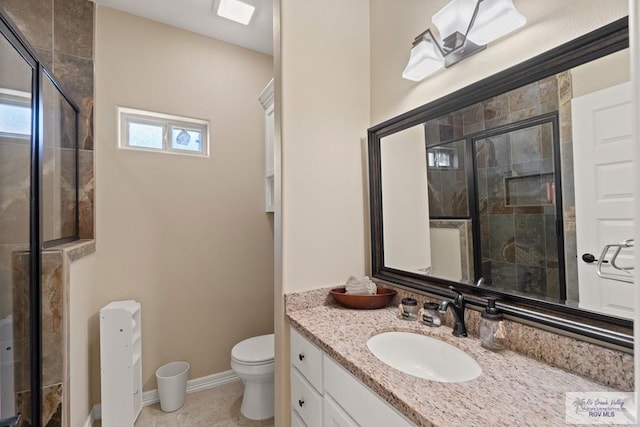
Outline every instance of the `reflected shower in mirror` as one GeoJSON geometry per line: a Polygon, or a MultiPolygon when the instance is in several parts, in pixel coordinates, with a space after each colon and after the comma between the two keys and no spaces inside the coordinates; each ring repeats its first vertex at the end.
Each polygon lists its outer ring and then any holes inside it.
{"type": "Polygon", "coordinates": [[[524,123],[518,129],[495,134],[490,137],[478,137],[474,142],[477,166],[474,176],[477,192],[477,219],[479,226],[481,268],[479,272],[486,286],[559,300],[566,294],[564,278],[560,278],[559,270],[562,264],[563,238],[557,232],[561,230],[556,199],[556,172],[553,153],[558,151],[556,116],[548,120],[538,124],[524,123]]]}
{"type": "Polygon", "coordinates": [[[633,237],[631,208],[633,201],[630,128],[631,124],[628,83],[629,77],[628,49],[624,49],[587,63],[394,132],[387,132],[380,139],[380,164],[383,256],[385,268],[435,279],[473,285],[503,293],[594,311],[624,318],[633,318],[632,285],[606,277],[628,277],[633,260],[633,248],[627,245],[621,249],[618,263],[628,267],[621,270],[605,260],[598,266],[597,258],[605,245],[618,243],[633,237]],[[583,261],[582,254],[593,254],[593,262],[583,261]]]}

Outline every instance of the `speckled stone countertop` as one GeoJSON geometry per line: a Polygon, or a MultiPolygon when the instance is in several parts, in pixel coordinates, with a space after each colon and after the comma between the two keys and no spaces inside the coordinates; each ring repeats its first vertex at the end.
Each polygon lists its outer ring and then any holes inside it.
{"type": "Polygon", "coordinates": [[[410,322],[398,319],[396,308],[362,311],[348,309],[333,305],[321,305],[287,312],[292,326],[418,426],[565,426],[565,392],[594,392],[615,390],[511,351],[496,353],[482,348],[478,339],[453,337],[451,328],[445,326],[431,328],[419,322],[410,322]],[[445,383],[430,381],[405,374],[381,362],[367,349],[366,342],[372,335],[388,331],[410,331],[432,336],[464,350],[480,364],[483,372],[477,379],[460,383],[445,383]]]}

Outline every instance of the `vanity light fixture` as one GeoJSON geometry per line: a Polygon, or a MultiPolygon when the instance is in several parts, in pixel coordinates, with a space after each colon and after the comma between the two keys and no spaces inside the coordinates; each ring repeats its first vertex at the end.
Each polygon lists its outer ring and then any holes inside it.
{"type": "Polygon", "coordinates": [[[222,17],[239,23],[244,25],[248,25],[255,11],[255,6],[251,5],[239,0],[219,0],[217,8],[217,14],[222,17]]]}
{"type": "Polygon", "coordinates": [[[467,57],[486,48],[487,44],[517,29],[526,23],[526,18],[518,12],[513,4],[513,0],[453,0],[433,16],[432,23],[436,26],[441,37],[441,41],[428,29],[416,37],[412,45],[409,61],[402,75],[407,80],[420,81],[443,67],[447,68],[467,57]]]}

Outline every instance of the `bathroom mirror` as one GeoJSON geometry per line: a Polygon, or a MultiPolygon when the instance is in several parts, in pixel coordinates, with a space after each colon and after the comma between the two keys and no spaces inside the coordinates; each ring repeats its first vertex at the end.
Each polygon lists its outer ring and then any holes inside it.
{"type": "Polygon", "coordinates": [[[456,285],[469,294],[471,303],[481,305],[487,296],[499,297],[503,310],[514,316],[560,328],[626,348],[632,348],[633,252],[632,180],[628,37],[627,19],[622,19],[505,71],[369,129],[369,154],[372,231],[372,276],[436,294],[448,295],[448,286],[456,285]]]}

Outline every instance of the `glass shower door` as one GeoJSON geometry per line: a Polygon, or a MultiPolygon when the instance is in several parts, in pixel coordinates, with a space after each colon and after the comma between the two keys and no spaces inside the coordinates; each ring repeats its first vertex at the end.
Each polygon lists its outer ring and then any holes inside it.
{"type": "Polygon", "coordinates": [[[0,35],[0,419],[12,418],[20,412],[26,420],[31,416],[31,379],[30,304],[31,270],[34,262],[31,257],[32,239],[31,230],[31,200],[32,128],[32,84],[34,73],[34,66],[25,60],[4,35],[0,35]]]}
{"type": "Polygon", "coordinates": [[[559,232],[558,191],[557,162],[558,142],[553,119],[539,123],[526,124],[502,133],[493,132],[491,136],[481,136],[475,140],[476,176],[479,222],[482,278],[487,286],[546,297],[554,300],[565,299],[562,242],[559,232]]]}

